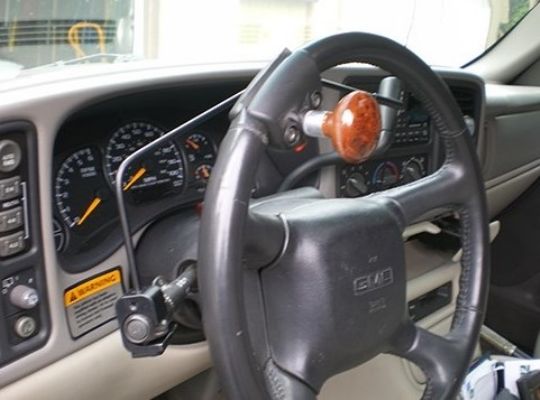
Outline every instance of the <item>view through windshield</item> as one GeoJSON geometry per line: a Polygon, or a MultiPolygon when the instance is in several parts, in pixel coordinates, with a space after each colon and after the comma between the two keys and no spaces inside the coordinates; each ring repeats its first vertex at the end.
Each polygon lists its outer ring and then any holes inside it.
{"type": "Polygon", "coordinates": [[[183,64],[269,60],[285,47],[294,48],[304,43],[332,33],[355,30],[382,34],[406,45],[432,65],[460,66],[479,55],[507,32],[536,4],[538,0],[247,0],[198,0],[194,1],[160,0],[3,0],[0,4],[0,70],[16,70],[52,64],[115,62],[142,59],[161,59],[183,64]]]}

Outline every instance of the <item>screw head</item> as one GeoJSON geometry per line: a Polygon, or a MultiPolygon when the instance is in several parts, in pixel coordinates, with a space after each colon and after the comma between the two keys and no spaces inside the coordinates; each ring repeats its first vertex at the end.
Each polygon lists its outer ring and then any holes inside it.
{"type": "Polygon", "coordinates": [[[161,276],[158,276],[153,280],[152,284],[157,286],[160,287],[164,286],[167,283],[165,279],[161,276]]]}
{"type": "Polygon", "coordinates": [[[301,134],[299,130],[296,126],[292,125],[286,129],[284,136],[284,139],[287,145],[291,147],[295,145],[299,142],[301,138],[301,134]]]}
{"type": "Polygon", "coordinates": [[[320,92],[318,91],[316,91],[312,93],[310,97],[311,105],[314,108],[319,108],[322,102],[322,96],[320,92]]]}
{"type": "Polygon", "coordinates": [[[139,314],[132,314],[124,323],[124,328],[123,330],[126,337],[129,341],[135,344],[139,344],[143,343],[149,339],[151,335],[151,324],[147,317],[143,315],[139,314]]]}

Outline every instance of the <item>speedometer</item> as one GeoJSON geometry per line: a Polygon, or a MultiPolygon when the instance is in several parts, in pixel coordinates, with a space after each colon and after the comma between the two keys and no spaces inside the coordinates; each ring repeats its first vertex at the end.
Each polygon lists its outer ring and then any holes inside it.
{"type": "MultiPolygon", "coordinates": [[[[124,191],[132,193],[131,198],[139,202],[162,197],[166,195],[178,192],[182,189],[184,182],[184,168],[181,154],[177,147],[174,143],[170,142],[145,156],[128,167],[123,180],[124,191]]],[[[117,129],[112,135],[107,146],[105,158],[107,172],[112,183],[116,182],[116,174],[122,161],[134,152],[164,134],[163,130],[152,124],[145,122],[131,122],[117,129]]]]}

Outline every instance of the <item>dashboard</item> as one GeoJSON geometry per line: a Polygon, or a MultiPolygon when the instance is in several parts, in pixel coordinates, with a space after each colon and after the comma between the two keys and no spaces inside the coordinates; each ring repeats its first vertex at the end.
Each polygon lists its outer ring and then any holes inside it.
{"type": "MultiPolygon", "coordinates": [[[[53,235],[59,264],[68,272],[75,273],[84,271],[99,263],[121,246],[122,238],[114,189],[120,164],[132,153],[184,122],[207,107],[242,88],[240,84],[230,84],[218,88],[199,88],[193,92],[171,88],[150,90],[98,100],[71,114],[61,125],[54,143],[52,190],[53,198],[53,235]]],[[[170,214],[183,209],[200,209],[206,186],[218,154],[219,146],[228,127],[227,112],[188,132],[176,137],[170,142],[129,166],[122,180],[125,201],[132,231],[136,232],[170,214]]],[[[404,89],[401,93],[402,109],[398,112],[395,124],[395,138],[389,150],[382,156],[357,165],[336,166],[335,191],[331,196],[346,197],[358,197],[411,182],[432,173],[439,165],[441,150],[428,114],[410,91],[404,89]]],[[[310,140],[298,154],[269,150],[267,163],[261,162],[259,193],[254,193],[255,197],[274,192],[277,185],[291,170],[319,152],[316,140],[310,140]]],[[[477,82],[462,81],[452,86],[466,115],[476,119],[480,109],[477,82]]],[[[381,76],[363,80],[348,79],[345,83],[371,92],[376,92],[381,76]]],[[[317,176],[312,176],[305,184],[316,183],[317,176]]]]}
{"type": "MultiPolygon", "coordinates": [[[[23,157],[16,170],[0,174],[0,179],[18,179],[19,195],[10,199],[2,211],[22,208],[24,224],[5,233],[9,235],[23,231],[22,251],[1,259],[0,281],[16,282],[34,290],[40,302],[28,309],[14,306],[10,299],[15,283],[5,290],[0,317],[9,322],[0,330],[0,361],[4,374],[1,383],[6,384],[100,343],[118,328],[113,312],[79,334],[70,329],[72,316],[66,296],[82,285],[98,285],[100,277],[119,277],[118,294],[129,290],[129,275],[113,190],[119,163],[138,148],[244,88],[258,70],[214,69],[204,70],[152,70],[105,74],[43,83],[38,93],[33,82],[11,99],[14,108],[2,107],[2,137],[19,143],[23,157]],[[14,333],[12,326],[23,317],[32,318],[35,324],[30,336],[23,338],[14,333]],[[29,110],[27,114],[14,112],[25,108],[29,110]],[[21,121],[22,125],[12,125],[10,120],[21,121]]],[[[130,168],[122,179],[128,214],[136,248],[139,265],[146,265],[148,278],[175,267],[177,249],[197,240],[198,232],[178,232],[178,221],[183,218],[197,219],[202,208],[206,183],[218,156],[220,144],[228,128],[228,113],[224,113],[177,137],[130,168]]],[[[358,165],[334,165],[312,174],[298,184],[316,186],[327,197],[358,197],[413,181],[434,171],[441,163],[443,151],[436,138],[434,124],[408,90],[402,96],[404,107],[398,115],[394,142],[385,154],[358,165]]],[[[308,160],[331,149],[327,141],[309,140],[299,153],[270,150],[260,162],[254,198],[273,194],[287,175],[308,160]]],[[[477,141],[481,139],[483,111],[483,82],[472,74],[442,71],[441,75],[448,83],[463,112],[476,122],[472,133],[477,141]]],[[[192,374],[208,366],[207,350],[200,335],[185,346],[173,346],[168,356],[180,363],[192,374]],[[186,352],[198,355],[193,363],[186,362],[186,352]]],[[[330,71],[328,78],[375,93],[384,71],[352,68],[330,71]]],[[[116,336],[106,358],[115,356],[138,380],[151,379],[147,368],[134,366],[116,336]]],[[[326,87],[323,92],[323,109],[331,109],[344,93],[326,87]]],[[[103,350],[89,350],[87,357],[105,356],[103,350]]],[[[171,383],[179,377],[170,375],[171,383]]],[[[115,363],[115,371],[123,368],[115,363]]],[[[94,382],[86,376],[85,382],[94,382]]]]}

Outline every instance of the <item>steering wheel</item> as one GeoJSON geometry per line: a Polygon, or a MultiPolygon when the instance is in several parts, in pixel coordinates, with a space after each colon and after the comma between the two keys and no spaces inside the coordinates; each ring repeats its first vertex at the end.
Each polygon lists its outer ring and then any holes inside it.
{"type": "Polygon", "coordinates": [[[423,399],[451,399],[457,394],[471,360],[485,312],[489,271],[487,214],[483,181],[473,145],[458,107],[445,84],[428,66],[409,50],[386,38],[364,33],[344,33],[317,41],[281,58],[259,74],[233,111],[231,126],[224,140],[207,190],[199,243],[199,278],[204,325],[215,367],[229,399],[314,399],[325,381],[335,375],[367,361],[380,353],[391,353],[417,364],[428,377],[423,399]],[[376,65],[396,76],[423,102],[444,145],[445,160],[441,168],[431,175],[403,186],[355,199],[324,199],[316,189],[301,189],[272,196],[254,204],[249,202],[258,161],[267,146],[291,148],[291,132],[301,135],[299,127],[306,112],[314,108],[313,94],[321,91],[320,72],[351,61],[376,65]],[[458,296],[450,332],[444,336],[437,336],[415,325],[408,315],[406,296],[406,271],[402,233],[408,225],[450,210],[459,214],[463,252],[458,296]]]}

